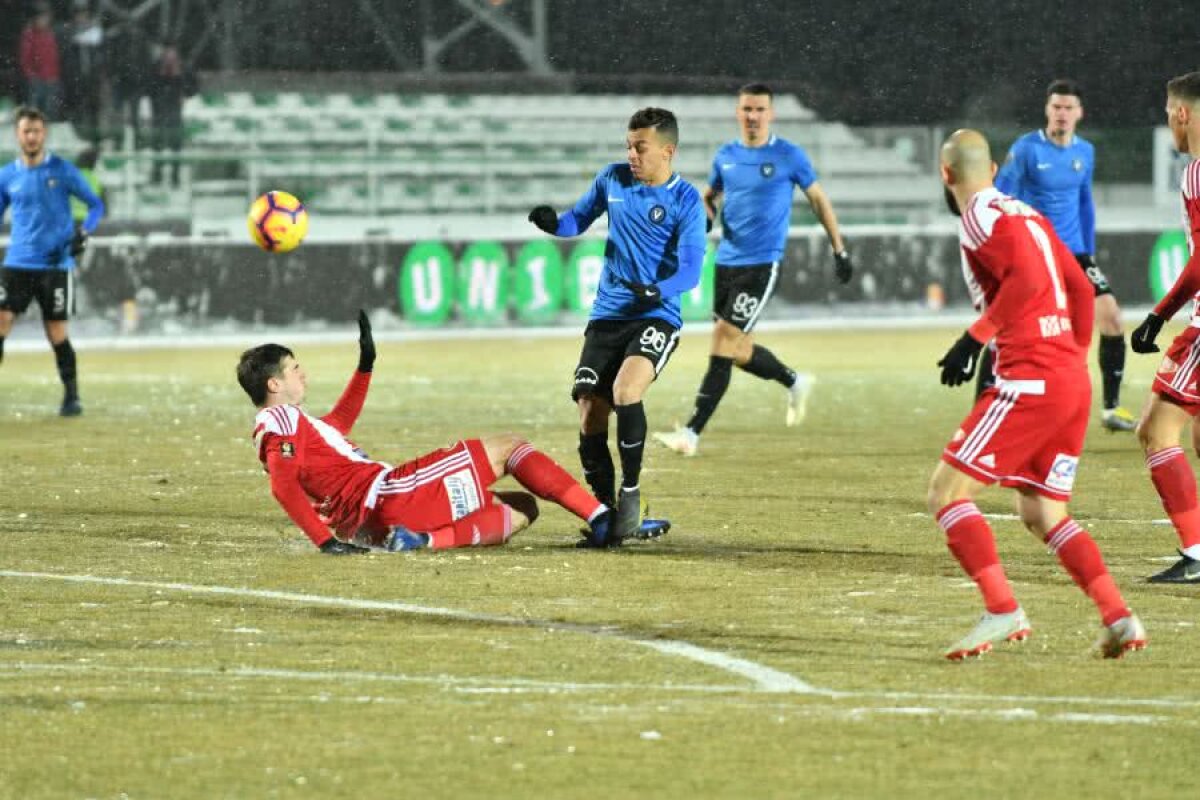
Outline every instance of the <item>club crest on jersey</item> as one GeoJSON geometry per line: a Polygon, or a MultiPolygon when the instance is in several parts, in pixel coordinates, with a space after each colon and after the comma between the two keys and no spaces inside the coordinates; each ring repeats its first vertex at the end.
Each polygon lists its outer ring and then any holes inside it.
{"type": "Polygon", "coordinates": [[[666,208],[660,205],[654,205],[649,211],[648,216],[651,222],[658,224],[662,224],[666,217],[666,208]]]}
{"type": "Polygon", "coordinates": [[[765,178],[771,178],[775,172],[775,164],[767,162],[760,165],[760,174],[765,178]]]}
{"type": "Polygon", "coordinates": [[[1083,170],[1083,163],[1081,159],[1073,159],[1071,164],[1073,171],[1079,172],[1083,170]]]}
{"type": "Polygon", "coordinates": [[[288,441],[283,441],[280,446],[280,453],[282,458],[294,458],[295,455],[294,444],[288,441]]]}
{"type": "Polygon", "coordinates": [[[53,189],[58,185],[58,180],[52,177],[47,179],[47,184],[48,188],[53,189]]]}

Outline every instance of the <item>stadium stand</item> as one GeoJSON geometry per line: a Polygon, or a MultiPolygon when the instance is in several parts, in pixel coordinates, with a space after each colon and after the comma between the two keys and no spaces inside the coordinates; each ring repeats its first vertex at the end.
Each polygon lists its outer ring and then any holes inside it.
{"type": "MultiPolygon", "coordinates": [[[[607,95],[427,94],[415,95],[236,91],[195,95],[183,107],[186,132],[184,183],[178,190],[149,184],[153,151],[109,154],[101,160],[100,177],[108,189],[113,216],[145,219],[237,215],[262,190],[286,186],[322,214],[509,213],[524,210],[534,201],[563,206],[574,201],[601,163],[623,159],[623,122],[634,109],[651,104],[673,109],[681,120],[682,141],[676,167],[691,181],[704,184],[715,148],[736,135],[731,98],[723,95],[607,95]]],[[[777,96],[775,132],[806,147],[842,214],[877,219],[880,211],[926,208],[937,195],[934,181],[917,159],[922,144],[895,142],[889,147],[871,146],[844,124],[821,120],[792,95],[777,96]]],[[[53,126],[51,147],[71,156],[85,145],[65,123],[53,126]]]]}

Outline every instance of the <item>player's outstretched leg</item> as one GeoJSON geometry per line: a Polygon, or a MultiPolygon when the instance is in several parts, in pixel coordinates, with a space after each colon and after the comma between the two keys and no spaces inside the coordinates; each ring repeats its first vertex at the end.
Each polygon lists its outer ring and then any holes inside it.
{"type": "Polygon", "coordinates": [[[994,643],[1000,641],[1019,642],[1029,637],[1031,626],[1025,614],[1016,601],[999,560],[992,531],[975,504],[969,499],[961,499],[946,504],[936,512],[937,522],[945,533],[948,547],[965,571],[977,585],[984,599],[986,612],[973,629],[944,653],[949,660],[958,660],[981,655],[991,650],[994,643]]]}

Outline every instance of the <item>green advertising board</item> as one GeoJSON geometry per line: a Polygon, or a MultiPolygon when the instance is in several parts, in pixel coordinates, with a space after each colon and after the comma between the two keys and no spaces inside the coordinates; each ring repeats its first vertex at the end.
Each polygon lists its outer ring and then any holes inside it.
{"type": "Polygon", "coordinates": [[[459,259],[457,281],[457,302],[460,315],[467,322],[479,324],[504,322],[508,301],[509,265],[507,251],[497,242],[481,241],[470,245],[463,252],[459,259]]]}
{"type": "Polygon", "coordinates": [[[1161,234],[1152,246],[1149,264],[1149,284],[1153,301],[1158,302],[1167,293],[1183,270],[1189,256],[1186,237],[1181,230],[1170,230],[1161,234]]]}
{"type": "Polygon", "coordinates": [[[401,310],[406,320],[417,325],[437,325],[446,321],[450,314],[454,295],[454,259],[452,253],[444,244],[437,242],[421,242],[414,245],[407,253],[402,264],[398,289],[401,310]]]}
{"type": "Polygon", "coordinates": [[[604,265],[605,241],[598,239],[588,239],[579,242],[571,252],[567,265],[565,279],[566,307],[573,311],[589,312],[596,297],[604,265]]]}
{"type": "Polygon", "coordinates": [[[558,245],[550,240],[533,240],[524,245],[515,257],[512,274],[512,296],[516,318],[521,322],[529,324],[543,324],[555,321],[563,306],[564,294],[564,271],[562,255],[558,245]]]}

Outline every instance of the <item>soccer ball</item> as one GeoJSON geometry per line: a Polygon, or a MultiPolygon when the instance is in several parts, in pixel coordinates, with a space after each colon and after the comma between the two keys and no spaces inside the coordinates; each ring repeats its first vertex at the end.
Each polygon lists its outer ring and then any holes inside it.
{"type": "Polygon", "coordinates": [[[303,204],[293,195],[280,191],[270,191],[257,198],[252,205],[246,222],[252,239],[261,249],[275,253],[289,252],[299,246],[308,231],[308,214],[303,204]]]}

